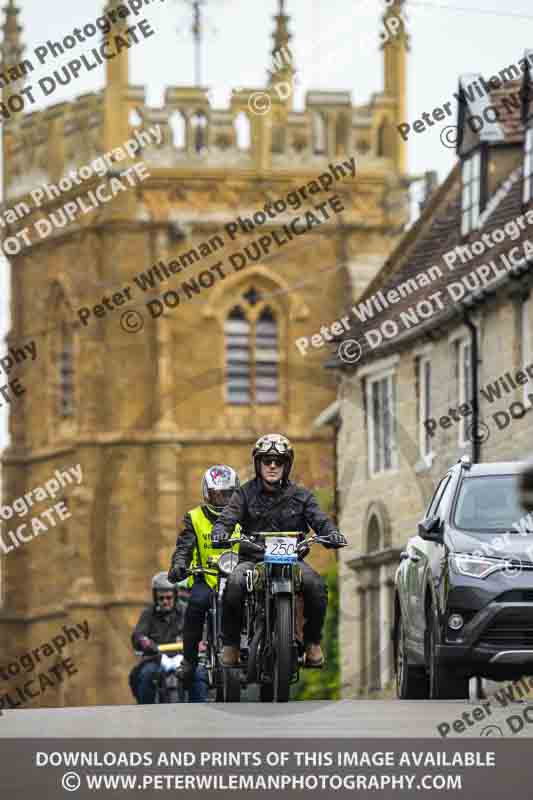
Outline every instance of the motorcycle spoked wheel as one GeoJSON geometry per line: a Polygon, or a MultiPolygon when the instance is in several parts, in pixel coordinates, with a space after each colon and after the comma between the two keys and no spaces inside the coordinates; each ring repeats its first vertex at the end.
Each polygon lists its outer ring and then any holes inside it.
{"type": "Polygon", "coordinates": [[[273,702],[288,702],[290,697],[290,686],[292,674],[292,617],[291,598],[286,595],[277,595],[275,604],[276,614],[273,636],[274,651],[273,668],[273,702]]]}
{"type": "Polygon", "coordinates": [[[186,693],[182,681],[178,678],[176,686],[172,686],[168,688],[163,689],[160,701],[166,704],[185,703],[186,701],[186,693]]]}
{"type": "Polygon", "coordinates": [[[260,672],[261,654],[262,650],[261,646],[261,642],[263,635],[264,623],[260,622],[255,631],[250,644],[248,659],[247,682],[249,684],[257,682],[260,672]]]}
{"type": "Polygon", "coordinates": [[[215,689],[215,702],[220,703],[224,702],[224,669],[221,667],[217,667],[216,671],[213,672],[213,685],[215,689]]]}

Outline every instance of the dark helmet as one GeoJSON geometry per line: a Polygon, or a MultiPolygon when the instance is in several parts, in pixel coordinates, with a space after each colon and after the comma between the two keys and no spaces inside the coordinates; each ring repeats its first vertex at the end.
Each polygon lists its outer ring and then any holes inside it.
{"type": "Polygon", "coordinates": [[[177,585],[170,582],[167,576],[167,572],[161,572],[153,576],[152,583],[152,590],[153,600],[157,608],[159,608],[158,593],[162,591],[168,592],[172,592],[174,597],[174,606],[176,606],[177,594],[177,585]]]}
{"type": "Polygon", "coordinates": [[[271,434],[267,434],[258,439],[254,446],[252,453],[256,476],[260,477],[259,464],[259,460],[262,455],[277,455],[283,458],[285,462],[283,470],[283,482],[287,481],[293,465],[294,457],[294,452],[291,444],[288,438],[280,434],[275,433],[271,434]]]}
{"type": "Polygon", "coordinates": [[[203,477],[202,484],[202,492],[204,500],[210,510],[215,514],[219,514],[228,503],[235,489],[240,488],[240,482],[238,474],[230,467],[226,465],[212,465],[206,472],[203,477]]]}

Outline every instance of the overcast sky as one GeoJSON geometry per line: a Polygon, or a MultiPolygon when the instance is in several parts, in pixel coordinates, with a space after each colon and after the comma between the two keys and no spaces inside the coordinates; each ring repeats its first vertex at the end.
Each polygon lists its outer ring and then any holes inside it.
{"type": "MultiPolygon", "coordinates": [[[[533,8],[530,0],[439,0],[425,2],[414,0],[407,3],[411,34],[408,75],[409,122],[451,99],[461,73],[481,72],[488,78],[521,57],[525,49],[533,47],[533,8]]],[[[305,92],[313,88],[350,90],[355,103],[365,102],[372,93],[383,89],[382,53],[378,49],[378,24],[383,3],[379,0],[286,0],[287,12],[291,15],[292,51],[300,84],[296,92],[295,107],[301,110],[305,92]]],[[[277,0],[207,0],[206,33],[202,62],[203,84],[213,89],[215,105],[226,108],[232,87],[265,85],[277,0]]],[[[192,85],[194,73],[194,52],[190,33],[191,11],[188,3],[181,0],[154,0],[137,19],[148,18],[157,35],[130,48],[130,83],[146,86],[148,105],[161,105],[166,85],[192,85]]],[[[26,54],[36,64],[33,49],[49,40],[61,40],[73,30],[95,20],[103,11],[104,0],[46,0],[18,0],[26,54]]],[[[409,143],[409,170],[418,175],[431,168],[438,171],[441,182],[454,164],[454,152],[441,146],[438,125],[430,131],[414,135],[409,143]]],[[[79,76],[70,86],[59,87],[49,102],[68,101],[83,93],[103,87],[104,67],[79,76]]],[[[0,330],[4,337],[8,329],[9,266],[0,264],[0,330]]],[[[82,43],[63,58],[53,59],[30,75],[32,84],[87,49],[82,43]]],[[[0,408],[0,447],[7,443],[7,408],[0,408]]],[[[95,47],[96,37],[89,44],[95,47]]]]}

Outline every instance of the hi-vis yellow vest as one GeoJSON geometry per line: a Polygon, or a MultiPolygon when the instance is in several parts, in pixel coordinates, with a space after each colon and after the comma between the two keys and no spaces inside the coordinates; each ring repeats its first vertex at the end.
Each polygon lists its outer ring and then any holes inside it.
{"type": "MultiPolygon", "coordinates": [[[[211,534],[213,524],[205,515],[200,505],[189,512],[196,536],[197,544],[194,551],[191,567],[201,566],[208,569],[207,562],[208,556],[216,561],[225,550],[212,547],[211,534]]],[[[211,588],[215,588],[217,583],[217,579],[215,575],[205,575],[204,578],[206,582],[211,588]]],[[[236,525],[231,538],[238,536],[240,532],[240,525],[236,525]]],[[[193,586],[194,576],[190,576],[188,583],[189,587],[193,586]]],[[[231,548],[234,552],[238,552],[239,545],[237,544],[231,548]]]]}

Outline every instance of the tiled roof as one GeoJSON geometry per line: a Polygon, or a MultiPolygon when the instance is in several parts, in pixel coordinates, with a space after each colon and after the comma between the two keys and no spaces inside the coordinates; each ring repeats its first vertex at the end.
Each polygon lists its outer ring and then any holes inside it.
{"type": "MultiPolygon", "coordinates": [[[[524,212],[522,201],[522,180],[515,181],[512,187],[490,215],[483,226],[464,239],[461,235],[461,183],[459,170],[457,165],[438,192],[437,207],[433,204],[427,208],[415,227],[407,236],[414,233],[416,238],[412,244],[407,243],[407,252],[405,256],[405,241],[401,242],[382,270],[363,294],[353,305],[357,308],[379,291],[386,297],[388,291],[424,272],[431,266],[438,266],[443,274],[428,285],[413,292],[381,311],[374,310],[374,316],[365,322],[359,321],[355,314],[351,314],[351,327],[340,339],[356,339],[362,349],[362,356],[354,366],[358,366],[362,361],[381,357],[395,348],[401,335],[408,336],[408,330],[399,318],[401,314],[436,292],[441,291],[443,308],[435,313],[425,324],[421,322],[410,329],[413,336],[421,335],[430,327],[438,326],[454,309],[454,302],[445,288],[453,282],[457,282],[483,264],[499,261],[499,255],[529,238],[533,241],[533,224],[520,231],[520,237],[514,242],[507,235],[500,244],[485,248],[485,252],[462,264],[458,258],[452,271],[443,260],[443,255],[457,246],[468,246],[480,239],[484,233],[490,233],[524,212]],[[389,340],[385,339],[379,347],[371,348],[365,337],[365,333],[382,325],[387,319],[398,322],[399,335],[389,340]]],[[[326,366],[342,367],[342,361],[336,356],[326,366]]]]}

